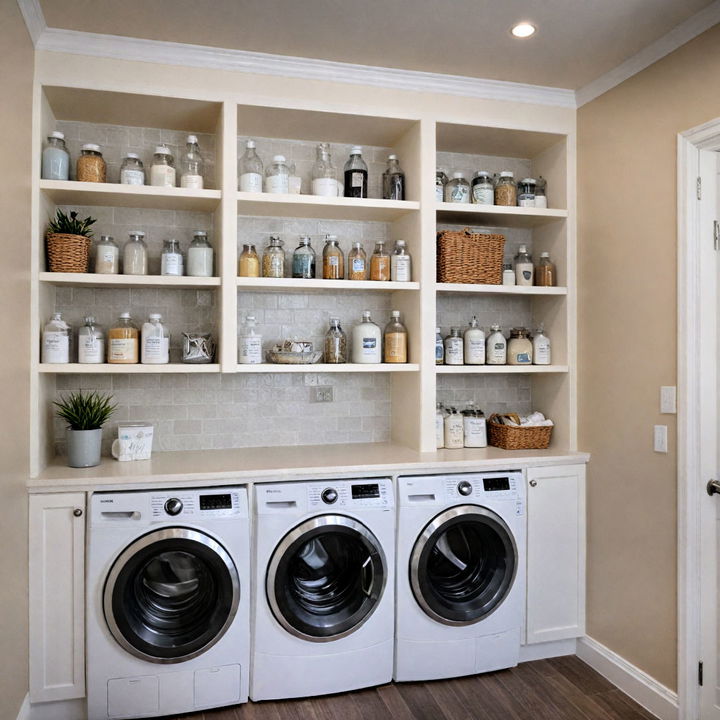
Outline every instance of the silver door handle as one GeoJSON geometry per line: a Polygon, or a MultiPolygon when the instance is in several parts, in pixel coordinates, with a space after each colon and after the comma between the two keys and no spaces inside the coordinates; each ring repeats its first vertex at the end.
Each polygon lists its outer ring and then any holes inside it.
{"type": "Polygon", "coordinates": [[[707,484],[706,488],[708,495],[720,494],[720,482],[716,480],[710,480],[707,484]]]}

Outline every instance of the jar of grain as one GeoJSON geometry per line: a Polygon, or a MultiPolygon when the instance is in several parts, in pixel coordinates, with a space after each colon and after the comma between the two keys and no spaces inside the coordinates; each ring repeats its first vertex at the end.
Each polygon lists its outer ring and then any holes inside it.
{"type": "Polygon", "coordinates": [[[327,235],[326,242],[323,252],[323,279],[344,279],[344,255],[338,244],[338,238],[334,235],[327,235]]]}
{"type": "Polygon", "coordinates": [[[243,244],[243,250],[239,258],[238,269],[238,275],[242,277],[260,277],[260,262],[254,244],[243,244]]]}
{"type": "Polygon", "coordinates": [[[137,364],[139,359],[139,333],[138,329],[134,324],[129,313],[126,312],[121,314],[119,318],[108,332],[108,363],[117,364],[137,364]]]}
{"type": "Polygon", "coordinates": [[[338,364],[347,362],[347,337],[341,327],[339,318],[335,317],[330,317],[330,326],[325,336],[324,351],[324,362],[330,364],[338,364]]]}
{"type": "Polygon", "coordinates": [[[390,257],[385,249],[383,241],[378,241],[375,246],[370,262],[370,280],[375,281],[390,281],[390,257]]]}
{"type": "Polygon", "coordinates": [[[515,182],[513,173],[509,171],[502,171],[495,187],[495,205],[502,206],[517,206],[517,187],[515,182]]]}
{"type": "Polygon", "coordinates": [[[551,260],[548,252],[542,252],[540,256],[539,265],[535,268],[534,277],[535,286],[540,286],[551,287],[556,285],[557,281],[557,273],[555,264],[551,260]]]}
{"type": "Polygon", "coordinates": [[[268,245],[263,252],[262,265],[262,276],[270,278],[283,278],[285,275],[285,256],[282,240],[276,236],[271,236],[268,245]]]}
{"type": "Polygon", "coordinates": [[[512,328],[511,335],[507,348],[507,364],[512,365],[530,365],[533,361],[533,345],[526,328],[512,328]]]}
{"type": "Polygon", "coordinates": [[[363,281],[367,279],[367,259],[365,251],[360,242],[354,242],[353,247],[348,256],[348,279],[363,281]]]}
{"type": "Polygon", "coordinates": [[[89,182],[102,183],[106,182],[106,163],[102,156],[99,145],[95,144],[83,144],[81,151],[81,155],[77,161],[77,165],[76,176],[78,181],[85,182],[89,182]]]}

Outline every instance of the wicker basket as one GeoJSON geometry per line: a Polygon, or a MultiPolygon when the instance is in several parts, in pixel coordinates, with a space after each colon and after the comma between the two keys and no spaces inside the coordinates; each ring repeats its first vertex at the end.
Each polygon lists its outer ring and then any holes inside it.
{"type": "Polygon", "coordinates": [[[47,248],[49,268],[51,272],[84,273],[88,272],[89,262],[89,252],[91,244],[91,239],[83,236],[71,234],[51,234],[47,234],[47,248]]]}
{"type": "MultiPolygon", "coordinates": [[[[515,427],[499,424],[494,421],[498,414],[492,414],[487,423],[489,445],[508,450],[533,449],[546,449],[549,445],[553,428],[552,426],[529,427],[515,427]]],[[[507,414],[519,423],[519,416],[512,414],[507,414]]]]}
{"type": "Polygon", "coordinates": [[[473,233],[467,228],[463,231],[441,231],[437,237],[437,282],[444,283],[489,284],[499,285],[502,281],[502,271],[505,237],[501,234],[473,233]]]}

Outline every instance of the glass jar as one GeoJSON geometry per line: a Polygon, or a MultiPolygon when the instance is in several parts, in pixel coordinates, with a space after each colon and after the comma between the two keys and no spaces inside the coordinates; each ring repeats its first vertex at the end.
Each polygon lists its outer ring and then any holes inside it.
{"type": "Polygon", "coordinates": [[[256,318],[249,314],[240,330],[238,341],[238,364],[262,364],[262,335],[256,331],[256,318]]]}
{"type": "Polygon", "coordinates": [[[444,342],[441,333],[441,329],[438,327],[435,328],[436,333],[435,344],[435,361],[436,365],[444,365],[444,342]]]}
{"type": "Polygon", "coordinates": [[[436,169],[436,191],[435,196],[436,202],[443,202],[445,198],[445,187],[448,181],[448,177],[444,171],[440,169],[436,169]]]}
{"type": "Polygon", "coordinates": [[[551,346],[550,339],[545,335],[543,325],[539,325],[541,326],[536,330],[532,340],[533,348],[533,364],[538,365],[551,365],[551,346]]]}
{"type": "Polygon", "coordinates": [[[263,164],[256,152],[256,142],[252,139],[248,139],[246,143],[246,150],[239,162],[239,190],[243,192],[250,192],[261,193],[263,190],[263,164]]]}
{"type": "Polygon", "coordinates": [[[456,408],[452,407],[447,409],[447,414],[444,421],[445,426],[444,447],[450,449],[459,449],[464,447],[464,428],[463,417],[456,408]]]}
{"type": "Polygon", "coordinates": [[[476,408],[472,400],[462,413],[463,417],[464,439],[464,447],[469,448],[482,448],[487,447],[487,432],[485,416],[480,408],[476,408]]]}
{"type": "Polygon", "coordinates": [[[69,180],[69,169],[70,157],[65,142],[63,133],[55,130],[47,139],[47,144],[43,151],[42,156],[41,178],[44,179],[65,181],[69,180]]]}
{"type": "Polygon", "coordinates": [[[208,240],[206,231],[196,231],[187,252],[187,275],[195,277],[209,277],[213,276],[213,267],[214,251],[208,240]]]}
{"type": "Polygon", "coordinates": [[[451,203],[461,203],[465,204],[470,202],[470,186],[462,172],[454,172],[452,178],[445,187],[445,201],[451,203]]]}
{"type": "Polygon", "coordinates": [[[512,365],[531,365],[533,361],[533,346],[532,342],[529,338],[529,334],[526,328],[512,328],[510,337],[507,347],[507,364],[512,365]]]}
{"type": "Polygon", "coordinates": [[[78,331],[78,363],[85,364],[100,364],[105,362],[105,337],[102,328],[96,324],[95,316],[89,316],[84,318],[84,325],[78,331]]]}
{"type": "Polygon", "coordinates": [[[150,171],[150,185],[158,187],[176,187],[176,171],[173,157],[167,146],[161,145],[155,147],[152,164],[150,171]]]}
{"type": "Polygon", "coordinates": [[[494,197],[495,199],[495,205],[502,206],[517,206],[517,187],[515,182],[513,173],[509,171],[502,171],[495,187],[494,197]]]}
{"type": "Polygon", "coordinates": [[[61,313],[54,313],[49,321],[45,326],[42,333],[41,362],[45,363],[66,364],[70,362],[70,327],[62,318],[61,313]]]}
{"type": "Polygon", "coordinates": [[[194,135],[188,135],[186,139],[186,149],[181,162],[181,170],[180,187],[184,188],[199,189],[204,189],[203,164],[197,137],[194,135]]]}
{"type": "Polygon", "coordinates": [[[288,193],[298,195],[302,193],[302,177],[297,174],[296,164],[293,162],[288,165],[289,172],[288,183],[288,193]]]}
{"type": "Polygon", "coordinates": [[[266,169],[265,186],[265,192],[276,194],[287,194],[289,191],[289,168],[283,155],[277,155],[273,157],[272,164],[266,169]]]}
{"type": "Polygon", "coordinates": [[[364,249],[361,243],[356,241],[353,246],[348,256],[348,280],[363,281],[367,279],[367,257],[364,249]]]}
{"type": "Polygon", "coordinates": [[[338,197],[338,191],[337,171],[332,162],[328,143],[320,143],[316,149],[316,159],[312,169],[312,175],[311,194],[319,196],[338,197]]]}
{"type": "Polygon", "coordinates": [[[128,153],[121,164],[120,175],[120,183],[130,185],[145,185],[145,173],[143,164],[137,153],[128,153]]]}
{"type": "Polygon", "coordinates": [[[240,255],[238,265],[238,275],[241,277],[260,277],[260,261],[254,244],[244,244],[243,249],[240,255]]]}
{"type": "Polygon", "coordinates": [[[327,235],[326,242],[323,252],[323,279],[333,279],[335,280],[344,278],[344,255],[338,244],[338,238],[334,235],[327,235]]]}
{"type": "Polygon", "coordinates": [[[399,164],[397,155],[391,153],[388,157],[387,167],[383,175],[383,199],[396,200],[405,200],[405,175],[399,164]]]}
{"type": "Polygon", "coordinates": [[[141,364],[169,364],[169,352],[170,336],[168,328],[162,324],[162,316],[157,313],[150,313],[147,322],[143,323],[141,335],[141,364]]]}
{"type": "Polygon", "coordinates": [[[161,276],[182,276],[184,272],[183,261],[183,256],[180,249],[179,243],[175,239],[171,238],[164,241],[161,256],[161,276]]]}
{"type": "Polygon", "coordinates": [[[535,207],[544,209],[548,207],[548,204],[546,194],[546,187],[547,183],[545,179],[540,175],[536,182],[535,193],[535,207]]]}
{"type": "Polygon", "coordinates": [[[411,257],[407,251],[405,240],[397,240],[395,246],[391,260],[391,280],[397,282],[411,282],[411,257]]]}
{"type": "Polygon", "coordinates": [[[349,158],[344,167],[344,197],[364,198],[368,198],[368,167],[362,157],[362,147],[358,146],[352,146],[349,158]]]}
{"type": "Polygon", "coordinates": [[[482,205],[494,205],[494,187],[492,179],[489,173],[485,171],[477,171],[473,177],[471,194],[472,194],[472,203],[482,205]]]}
{"type": "Polygon", "coordinates": [[[314,250],[311,245],[311,238],[308,236],[301,236],[298,246],[293,253],[292,266],[292,277],[303,279],[314,279],[316,271],[316,255],[314,250]]]}
{"type": "Polygon", "coordinates": [[[129,239],[124,246],[123,251],[123,274],[134,275],[148,275],[148,269],[147,246],[144,241],[145,233],[141,231],[134,231],[129,234],[129,239]]]}
{"type": "Polygon", "coordinates": [[[375,281],[390,281],[390,256],[386,251],[384,245],[384,241],[378,241],[375,246],[373,253],[370,260],[370,280],[375,281]]]}
{"type": "Polygon", "coordinates": [[[507,342],[501,330],[501,326],[496,324],[491,326],[491,333],[486,340],[486,364],[491,365],[505,365],[507,362],[507,342]]]}
{"type": "Polygon", "coordinates": [[[106,164],[101,153],[99,144],[83,144],[81,154],[77,161],[76,180],[83,182],[87,182],[102,183],[106,182],[106,164]]]}
{"type": "Polygon", "coordinates": [[[520,207],[535,207],[536,181],[534,178],[525,178],[519,181],[517,191],[517,205],[520,207]]]}
{"type": "Polygon", "coordinates": [[[120,249],[118,245],[111,236],[101,235],[100,239],[96,247],[95,262],[94,270],[96,274],[118,274],[120,269],[120,249]]]}
{"type": "Polygon", "coordinates": [[[277,236],[270,236],[269,243],[263,252],[262,265],[262,276],[269,278],[283,278],[285,274],[285,253],[283,249],[284,242],[277,236]]]}
{"type": "Polygon", "coordinates": [[[324,362],[330,364],[338,364],[347,362],[347,337],[341,327],[339,318],[335,317],[330,317],[330,326],[325,336],[324,349],[324,362]]]}
{"type": "Polygon", "coordinates": [[[464,365],[464,343],[459,328],[453,326],[449,335],[445,338],[444,345],[444,363],[447,365],[464,365]]]}
{"type": "Polygon", "coordinates": [[[541,252],[539,263],[535,269],[534,280],[536,286],[551,287],[555,286],[557,282],[557,273],[555,264],[550,260],[550,256],[548,252],[541,252]]]}
{"type": "Polygon", "coordinates": [[[121,314],[118,320],[113,324],[108,333],[108,353],[107,362],[113,364],[137,364],[139,359],[139,332],[132,320],[130,313],[126,312],[121,314]]]}
{"type": "Polygon", "coordinates": [[[391,319],[384,331],[384,363],[407,363],[408,336],[407,330],[400,320],[400,312],[394,309],[391,314],[391,319]]]}

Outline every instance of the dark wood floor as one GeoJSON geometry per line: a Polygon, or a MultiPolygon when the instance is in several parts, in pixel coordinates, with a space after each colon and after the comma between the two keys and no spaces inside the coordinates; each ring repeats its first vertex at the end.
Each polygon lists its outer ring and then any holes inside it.
{"type": "Polygon", "coordinates": [[[422,683],[390,684],[376,688],[320,698],[252,703],[229,708],[181,716],[183,720],[655,720],[653,716],[634,702],[575,656],[524,663],[513,669],[471,677],[422,683]]]}

